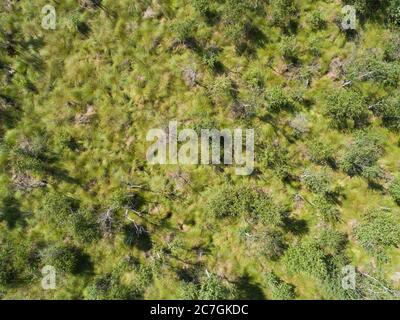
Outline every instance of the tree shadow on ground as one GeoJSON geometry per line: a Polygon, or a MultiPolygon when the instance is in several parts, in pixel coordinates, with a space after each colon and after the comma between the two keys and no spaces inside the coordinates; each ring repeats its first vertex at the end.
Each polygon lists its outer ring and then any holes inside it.
{"type": "Polygon", "coordinates": [[[144,226],[138,225],[134,225],[133,223],[131,224],[123,226],[124,242],[127,246],[134,247],[138,248],[137,249],[145,252],[151,250],[152,246],[152,242],[150,233],[148,232],[144,226]]]}
{"type": "Polygon", "coordinates": [[[24,226],[26,225],[26,221],[24,215],[24,214],[20,209],[20,205],[16,198],[12,195],[7,195],[3,200],[2,206],[0,210],[0,220],[4,220],[7,224],[8,228],[15,228],[17,224],[24,226]]]}
{"type": "Polygon", "coordinates": [[[79,262],[74,272],[77,274],[93,274],[94,270],[94,267],[93,262],[90,255],[78,248],[74,248],[78,256],[79,262]]]}
{"type": "Polygon", "coordinates": [[[251,278],[248,274],[244,274],[244,275],[238,278],[235,282],[238,292],[238,296],[237,298],[241,300],[265,300],[265,296],[259,284],[254,283],[251,278]]]}
{"type": "Polygon", "coordinates": [[[286,217],[284,223],[284,227],[285,231],[293,233],[295,235],[303,235],[308,233],[309,229],[308,225],[306,220],[302,219],[299,219],[291,217],[286,217]]]}

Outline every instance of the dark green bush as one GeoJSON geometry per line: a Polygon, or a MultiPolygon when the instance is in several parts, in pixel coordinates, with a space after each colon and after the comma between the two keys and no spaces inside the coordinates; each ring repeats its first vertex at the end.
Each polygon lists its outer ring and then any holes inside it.
{"type": "Polygon", "coordinates": [[[272,20],[273,25],[279,27],[283,29],[287,29],[291,27],[297,19],[298,15],[298,9],[295,0],[276,0],[271,2],[271,9],[270,7],[272,20]]]}
{"type": "Polygon", "coordinates": [[[389,189],[389,192],[395,202],[400,205],[400,178],[398,178],[394,180],[389,189]]]}
{"type": "Polygon", "coordinates": [[[364,125],[368,122],[369,114],[368,106],[366,102],[362,96],[358,93],[354,91],[341,89],[331,94],[327,97],[324,114],[330,118],[334,126],[342,129],[349,128],[360,127],[364,125]]]}
{"type": "Polygon", "coordinates": [[[400,1],[398,0],[389,0],[389,6],[387,11],[388,13],[389,22],[396,26],[400,26],[400,1]]]}
{"type": "Polygon", "coordinates": [[[67,223],[68,218],[71,214],[79,209],[79,203],[74,198],[66,196],[60,193],[47,193],[43,201],[42,209],[42,213],[46,219],[48,219],[57,224],[63,224],[67,223]]]}
{"type": "Polygon", "coordinates": [[[285,266],[290,273],[298,274],[298,273],[313,277],[317,279],[323,279],[327,277],[328,273],[328,267],[324,253],[318,246],[311,242],[302,242],[302,243],[291,246],[285,253],[283,260],[285,266]]]}
{"type": "Polygon", "coordinates": [[[400,225],[398,219],[395,218],[392,213],[381,210],[374,209],[366,212],[361,223],[355,228],[354,233],[356,238],[365,249],[376,254],[381,252],[390,247],[398,247],[400,244],[400,225]]]}
{"type": "Polygon", "coordinates": [[[275,204],[271,197],[269,195],[253,189],[250,187],[242,187],[238,186],[234,187],[230,186],[224,186],[212,194],[207,206],[208,211],[215,217],[217,218],[245,216],[266,223],[277,226],[282,224],[283,219],[282,208],[275,204]]]}
{"type": "Polygon", "coordinates": [[[0,247],[0,290],[3,290],[10,286],[16,279],[16,275],[15,273],[16,271],[13,264],[13,251],[12,247],[5,244],[1,244],[0,247]]]}
{"type": "Polygon", "coordinates": [[[319,31],[325,28],[326,26],[326,20],[324,16],[321,11],[319,11],[315,10],[314,12],[313,10],[309,16],[309,22],[311,26],[311,28],[315,31],[319,31]]]}
{"type": "Polygon", "coordinates": [[[39,244],[35,239],[27,238],[23,233],[17,233],[17,237],[13,238],[7,231],[0,235],[0,292],[7,289],[17,287],[21,285],[25,285],[37,277],[40,269],[39,244]],[[7,238],[6,242],[4,239],[5,235],[7,238]]]}
{"type": "Polygon", "coordinates": [[[191,2],[194,8],[200,13],[205,16],[209,13],[211,9],[211,5],[209,1],[205,0],[192,0],[191,2]]]}
{"type": "Polygon", "coordinates": [[[379,168],[376,163],[383,153],[383,149],[377,136],[371,133],[365,132],[358,132],[354,137],[351,143],[346,147],[345,152],[340,161],[340,168],[350,176],[360,175],[368,179],[374,178],[378,178],[377,174],[379,174],[379,168]],[[371,176],[372,173],[375,176],[371,176]]]}
{"type": "Polygon", "coordinates": [[[78,201],[72,198],[59,193],[48,193],[45,198],[40,213],[42,219],[56,227],[60,231],[70,235],[83,242],[90,242],[99,237],[98,225],[94,220],[90,213],[80,209],[78,201]]]}
{"type": "Polygon", "coordinates": [[[72,273],[76,273],[78,270],[81,255],[77,248],[65,245],[55,245],[48,247],[41,252],[42,262],[43,264],[52,266],[57,270],[63,272],[72,273]]]}
{"type": "Polygon", "coordinates": [[[394,131],[400,131],[400,96],[395,96],[376,104],[373,109],[375,114],[380,117],[381,117],[383,125],[388,128],[394,131]]]}

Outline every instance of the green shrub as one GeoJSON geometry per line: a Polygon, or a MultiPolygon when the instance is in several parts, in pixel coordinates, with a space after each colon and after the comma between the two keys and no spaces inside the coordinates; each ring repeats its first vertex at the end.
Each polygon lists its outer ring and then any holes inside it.
{"type": "Polygon", "coordinates": [[[397,63],[393,63],[384,61],[380,54],[379,56],[373,52],[368,52],[355,56],[353,59],[346,63],[343,67],[346,78],[354,82],[361,81],[370,81],[381,84],[385,86],[397,86],[399,80],[400,72],[400,67],[397,63]]]}
{"type": "Polygon", "coordinates": [[[261,254],[263,255],[268,259],[274,261],[278,260],[283,254],[286,248],[286,244],[284,240],[283,234],[281,231],[273,230],[267,230],[261,235],[261,239],[259,239],[261,248],[260,249],[261,254]]]}
{"type": "Polygon", "coordinates": [[[189,40],[194,37],[195,32],[197,24],[195,20],[191,18],[187,18],[182,21],[179,21],[173,25],[173,29],[179,41],[185,41],[189,40]]]}
{"type": "Polygon", "coordinates": [[[309,16],[309,22],[311,26],[311,28],[315,31],[319,31],[325,28],[326,26],[326,21],[321,11],[319,11],[315,10],[314,12],[313,10],[309,16]]]}
{"type": "Polygon", "coordinates": [[[332,147],[318,139],[313,139],[307,143],[307,147],[310,158],[314,163],[321,165],[326,165],[334,163],[335,159],[334,158],[334,151],[332,147]]]}
{"type": "Polygon", "coordinates": [[[400,131],[400,97],[396,96],[377,104],[374,108],[374,112],[377,116],[381,117],[383,125],[388,128],[394,131],[400,131]]]}
{"type": "Polygon", "coordinates": [[[288,96],[284,89],[280,87],[275,87],[273,88],[267,92],[266,99],[267,105],[269,110],[273,112],[279,112],[285,110],[294,108],[293,107],[293,103],[292,99],[288,96]]]}
{"type": "Polygon", "coordinates": [[[243,201],[240,190],[237,188],[229,186],[224,186],[219,190],[211,195],[211,197],[207,203],[207,208],[214,217],[219,218],[230,217],[228,216],[235,217],[240,215],[243,213],[244,207],[243,201]]]}
{"type": "Polygon", "coordinates": [[[108,204],[111,208],[116,209],[134,208],[136,209],[140,206],[142,205],[143,201],[142,197],[138,194],[130,192],[128,192],[122,188],[118,188],[113,192],[112,193],[108,202],[108,204]]]}
{"type": "Polygon", "coordinates": [[[87,212],[80,211],[70,217],[70,226],[68,230],[70,230],[71,235],[75,236],[78,240],[87,243],[91,242],[99,238],[100,233],[99,232],[99,224],[94,221],[92,216],[87,212]]]}
{"type": "Polygon", "coordinates": [[[136,266],[135,275],[135,280],[138,287],[144,289],[150,284],[153,279],[153,277],[154,269],[152,265],[144,265],[140,264],[137,268],[136,266]]]}
{"type": "Polygon", "coordinates": [[[220,50],[216,47],[210,47],[205,49],[201,56],[201,58],[204,64],[210,68],[210,69],[215,70],[219,63],[219,58],[220,50]]]}
{"type": "Polygon", "coordinates": [[[322,54],[322,50],[321,37],[320,37],[316,35],[310,35],[307,46],[308,51],[310,52],[312,56],[316,57],[320,57],[322,54]]]}
{"type": "Polygon", "coordinates": [[[390,247],[398,247],[400,244],[400,225],[398,219],[395,219],[392,213],[381,210],[369,210],[364,216],[362,222],[355,228],[354,233],[356,238],[365,249],[373,253],[379,253],[390,247]]]}
{"type": "Polygon", "coordinates": [[[345,152],[340,161],[340,166],[342,170],[351,176],[359,175],[369,179],[373,178],[377,178],[380,170],[377,166],[377,161],[383,153],[383,149],[381,146],[379,139],[376,135],[366,132],[358,132],[354,137],[352,142],[346,147],[345,152]]]}
{"type": "Polygon", "coordinates": [[[38,277],[40,269],[40,263],[39,250],[40,244],[35,238],[33,239],[29,237],[21,230],[14,234],[8,230],[3,230],[0,233],[0,292],[4,290],[5,291],[10,288],[15,288],[22,285],[27,285],[34,279],[38,277]]]}
{"type": "Polygon", "coordinates": [[[295,62],[298,60],[299,56],[299,47],[296,38],[292,36],[286,36],[281,39],[281,41],[279,45],[279,51],[283,58],[288,61],[291,62],[295,62]]]}
{"type": "Polygon", "coordinates": [[[379,180],[382,176],[382,170],[377,166],[373,166],[369,167],[365,167],[362,173],[362,176],[370,182],[374,182],[379,180]]]}
{"type": "Polygon", "coordinates": [[[96,277],[93,282],[84,290],[84,295],[85,299],[90,300],[131,300],[140,299],[142,296],[142,291],[138,287],[134,285],[128,287],[120,283],[119,278],[110,274],[106,274],[108,275],[96,277]]]}
{"type": "Polygon", "coordinates": [[[227,76],[220,76],[215,78],[214,82],[208,87],[208,90],[211,96],[215,102],[218,102],[227,101],[231,100],[232,96],[231,89],[232,91],[232,83],[229,77],[227,76]]]}
{"type": "Polygon", "coordinates": [[[210,5],[211,5],[209,1],[205,0],[191,0],[191,2],[193,6],[197,11],[203,15],[207,15],[210,11],[211,10],[210,5]]]}
{"type": "Polygon", "coordinates": [[[256,89],[256,91],[263,89],[265,85],[265,81],[263,73],[259,69],[255,68],[249,68],[244,74],[243,76],[246,81],[250,87],[256,89]]]}
{"type": "Polygon", "coordinates": [[[196,300],[198,295],[198,286],[195,284],[191,282],[182,281],[178,290],[178,299],[181,300],[196,300]]]}
{"type": "Polygon", "coordinates": [[[200,284],[198,295],[198,300],[221,300],[232,299],[235,293],[235,289],[233,285],[228,283],[222,279],[217,276],[212,274],[212,275],[203,278],[200,284]]]}
{"type": "Polygon", "coordinates": [[[282,280],[272,272],[268,272],[265,278],[265,280],[266,284],[270,290],[272,299],[277,300],[292,300],[296,298],[295,289],[296,288],[292,285],[287,283],[282,280]]]}
{"type": "Polygon", "coordinates": [[[42,262],[43,264],[52,266],[58,271],[70,273],[77,273],[80,261],[80,254],[77,248],[65,245],[53,245],[41,251],[42,262]]]}
{"type": "Polygon", "coordinates": [[[332,179],[332,177],[328,175],[326,171],[318,171],[309,167],[302,172],[301,177],[300,177],[302,182],[311,192],[323,195],[326,195],[332,191],[330,185],[330,183],[332,179]]]}
{"type": "Polygon", "coordinates": [[[236,294],[236,288],[234,284],[228,282],[222,278],[216,275],[212,274],[207,274],[207,276],[203,277],[202,276],[198,282],[190,282],[182,281],[179,289],[178,290],[178,298],[185,300],[221,300],[234,299],[236,294]]]}
{"type": "Polygon", "coordinates": [[[340,217],[340,213],[335,203],[333,202],[329,199],[324,196],[318,195],[313,201],[315,208],[320,219],[325,222],[329,223],[333,223],[338,221],[340,217]]]}
{"type": "Polygon", "coordinates": [[[338,255],[344,248],[346,244],[347,240],[345,235],[339,231],[331,227],[324,227],[317,237],[317,241],[320,247],[324,250],[325,254],[333,256],[338,255]]]}
{"type": "Polygon", "coordinates": [[[240,238],[246,245],[247,250],[256,256],[264,257],[272,261],[277,261],[282,255],[286,249],[287,245],[285,239],[284,234],[281,228],[277,228],[270,225],[264,225],[248,224],[246,227],[240,228],[238,233],[240,238]]]}
{"type": "Polygon", "coordinates": [[[257,191],[253,191],[252,198],[248,204],[249,209],[247,212],[249,217],[255,220],[268,225],[275,226],[280,226],[283,224],[284,214],[284,208],[274,202],[270,195],[262,192],[257,191]]]}
{"type": "Polygon", "coordinates": [[[302,243],[291,246],[285,253],[283,260],[285,266],[290,273],[298,274],[298,273],[313,277],[317,279],[323,279],[327,277],[328,273],[328,268],[324,253],[318,246],[311,242],[302,242],[302,243]]]}
{"type": "Polygon", "coordinates": [[[87,212],[79,209],[79,203],[74,198],[58,193],[50,193],[45,196],[40,213],[41,217],[47,222],[54,225],[57,229],[70,235],[83,242],[90,242],[99,237],[99,233],[98,224],[94,221],[92,216],[87,212]]]}
{"type": "Polygon", "coordinates": [[[55,223],[61,225],[67,223],[69,216],[74,212],[78,210],[79,204],[74,198],[66,196],[62,194],[58,193],[48,193],[44,198],[41,210],[41,212],[45,218],[50,220],[55,223]]]}
{"type": "Polygon", "coordinates": [[[386,40],[383,49],[384,47],[384,60],[388,62],[394,62],[399,61],[400,57],[400,35],[396,34],[391,34],[386,40]]]}
{"type": "Polygon", "coordinates": [[[391,185],[389,189],[389,192],[395,202],[400,205],[400,178],[398,178],[394,180],[394,181],[391,185]]]}
{"type": "Polygon", "coordinates": [[[279,178],[285,179],[291,176],[290,171],[292,170],[292,166],[290,162],[289,157],[288,150],[278,144],[270,144],[263,150],[260,156],[261,164],[265,167],[272,169],[279,178]]]}
{"type": "Polygon", "coordinates": [[[364,125],[368,122],[369,114],[368,106],[366,102],[362,96],[354,91],[341,89],[331,94],[327,97],[324,114],[330,118],[334,126],[343,129],[348,128],[359,127],[364,125]]]}
{"type": "Polygon", "coordinates": [[[389,22],[396,26],[400,26],[400,0],[389,0],[389,6],[387,12],[388,12],[388,16],[389,22]]]}
{"type": "Polygon", "coordinates": [[[66,130],[61,129],[55,133],[53,137],[53,142],[55,146],[56,150],[63,149],[75,150],[79,148],[79,144],[78,143],[72,134],[66,130]]]}
{"type": "Polygon", "coordinates": [[[290,27],[297,18],[298,14],[298,9],[294,0],[276,0],[271,2],[271,13],[272,21],[273,25],[286,29],[290,27]]]}
{"type": "Polygon", "coordinates": [[[275,204],[271,197],[267,194],[255,190],[250,187],[230,186],[222,186],[217,191],[212,193],[207,205],[207,209],[213,216],[217,218],[245,216],[259,221],[277,226],[282,224],[283,219],[282,210],[279,206],[275,204]]]}
{"type": "Polygon", "coordinates": [[[43,161],[39,158],[32,155],[26,153],[18,149],[14,150],[13,149],[10,155],[11,155],[11,162],[14,169],[18,172],[23,173],[27,171],[40,172],[44,170],[45,166],[43,161]]]}
{"type": "Polygon", "coordinates": [[[262,15],[262,2],[255,1],[249,0],[238,2],[234,0],[225,0],[222,12],[221,19],[223,26],[223,32],[227,39],[230,39],[235,45],[236,49],[240,49],[241,45],[248,39],[249,33],[247,30],[252,30],[252,22],[251,18],[252,14],[262,15]]]}
{"type": "Polygon", "coordinates": [[[9,246],[5,244],[0,244],[0,290],[5,289],[11,285],[16,279],[16,275],[15,273],[16,271],[13,265],[13,252],[12,247],[9,246]]]}

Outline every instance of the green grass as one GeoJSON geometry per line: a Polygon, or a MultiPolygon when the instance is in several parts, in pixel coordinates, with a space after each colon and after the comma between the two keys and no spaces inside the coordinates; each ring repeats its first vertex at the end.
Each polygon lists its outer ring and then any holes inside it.
{"type": "MultiPolygon", "coordinates": [[[[0,28],[1,43],[6,44],[7,31],[11,31],[15,54],[0,46],[0,67],[0,93],[0,97],[10,97],[15,105],[4,112],[0,103],[0,143],[8,147],[0,151],[0,249],[10,240],[16,248],[25,241],[38,244],[40,250],[54,243],[78,246],[89,258],[89,267],[77,274],[57,274],[57,290],[45,291],[40,287],[42,261],[38,255],[36,269],[25,278],[15,276],[0,292],[3,299],[85,299],[85,290],[96,277],[114,272],[121,286],[133,287],[140,275],[137,265],[153,267],[152,278],[141,288],[143,299],[177,299],[184,272],[196,283],[208,272],[218,275],[223,283],[235,284],[239,298],[271,299],[271,293],[264,276],[272,271],[284,281],[294,285],[297,299],[334,299],[320,280],[299,273],[290,274],[281,259],[270,261],[247,246],[240,235],[242,228],[254,226],[246,214],[235,218],[215,218],[206,210],[210,193],[225,184],[247,186],[266,192],[288,212],[289,220],[283,230],[287,247],[314,238],[325,224],[318,218],[313,203],[314,195],[298,179],[306,167],[324,167],[311,163],[306,144],[314,137],[333,148],[338,165],[357,129],[341,130],[334,128],[329,118],[324,115],[328,95],[334,90],[347,90],[341,87],[346,76],[329,77],[330,65],[335,58],[345,61],[354,55],[384,48],[398,30],[370,16],[358,25],[356,37],[352,40],[334,23],[340,16],[341,2],[298,0],[297,30],[285,30],[273,24],[270,5],[263,4],[256,10],[245,8],[240,20],[256,29],[235,48],[236,38],[229,37],[225,14],[229,11],[228,1],[208,2],[219,19],[208,19],[196,10],[191,1],[152,1],[104,0],[100,9],[88,10],[71,0],[54,5],[57,12],[57,30],[42,30],[40,9],[47,1],[16,1],[11,11],[1,9],[0,28]],[[178,120],[183,127],[200,127],[213,122],[217,128],[254,128],[256,135],[256,160],[273,142],[285,147],[291,179],[282,179],[275,169],[257,161],[255,173],[248,177],[235,176],[232,166],[175,165],[153,166],[146,162],[146,134],[149,129],[166,127],[171,120],[178,120]],[[80,210],[86,210],[95,223],[107,209],[114,193],[119,189],[140,195],[143,199],[137,209],[144,214],[140,217],[132,211],[128,215],[149,232],[149,239],[135,239],[133,245],[125,244],[123,227],[129,225],[122,208],[115,209],[115,235],[109,238],[102,236],[88,243],[82,242],[64,228],[57,227],[40,218],[45,197],[51,192],[58,192],[78,200],[80,210]],[[18,191],[14,181],[18,165],[11,150],[18,150],[26,140],[32,146],[36,137],[42,138],[44,170],[23,169],[21,173],[46,182],[46,187],[18,191]],[[294,101],[294,110],[271,111],[265,98],[272,88],[282,87],[285,95],[294,101]],[[280,44],[287,34],[293,36],[298,44],[297,62],[293,63],[281,56],[280,44]],[[247,119],[235,118],[230,110],[235,100],[255,102],[255,114],[247,119]],[[195,19],[190,31],[196,42],[178,41],[174,25],[189,18],[195,19]],[[300,112],[307,120],[310,131],[296,136],[289,123],[300,112]],[[326,28],[312,31],[308,16],[315,10],[321,11],[326,21],[326,28]],[[205,63],[204,57],[213,46],[219,49],[217,58],[222,67],[213,69],[205,63]],[[196,70],[196,84],[192,87],[187,86],[182,75],[186,67],[196,70]],[[251,89],[249,78],[255,72],[260,75],[262,84],[258,93],[251,89]],[[214,88],[216,81],[226,78],[234,90],[225,89],[219,95],[214,88]],[[144,19],[143,15],[149,6],[157,13],[155,18],[144,19]],[[76,28],[76,21],[87,24],[88,31],[85,35],[76,28]],[[310,44],[315,37],[320,56],[313,55],[310,44]],[[116,270],[118,265],[127,261],[127,257],[138,262],[116,270]],[[89,111],[93,111],[84,124],[76,120],[89,111]],[[304,85],[303,76],[308,71],[309,86],[304,85]],[[296,101],[295,96],[301,91],[305,99],[296,101]],[[143,187],[130,189],[128,183],[143,187]],[[5,200],[12,195],[13,206],[5,200]],[[16,71],[11,78],[7,74],[11,69],[16,71]],[[260,100],[251,100],[257,93],[260,100]]],[[[384,207],[399,216],[399,208],[387,192],[391,176],[399,175],[400,133],[384,127],[379,115],[370,113],[369,123],[362,128],[380,134],[384,153],[377,162],[384,175],[372,186],[364,177],[347,175],[337,167],[332,169],[331,186],[340,187],[337,206],[341,219],[332,226],[346,234],[348,243],[340,255],[344,260],[337,265],[351,264],[387,282],[393,288],[400,289],[400,283],[391,282],[392,275],[400,270],[400,246],[387,248],[385,262],[364,250],[354,237],[353,229],[368,209],[384,207]]],[[[389,96],[396,96],[399,88],[371,81],[352,82],[351,88],[363,95],[370,104],[389,96]]],[[[23,268],[16,273],[26,274],[23,268]]]]}

